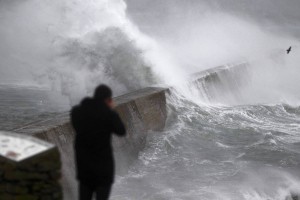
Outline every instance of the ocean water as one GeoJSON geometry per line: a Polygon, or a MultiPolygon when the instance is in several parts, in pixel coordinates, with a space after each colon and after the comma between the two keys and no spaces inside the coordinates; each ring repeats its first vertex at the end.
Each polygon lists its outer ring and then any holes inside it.
{"type": "Polygon", "coordinates": [[[15,129],[20,128],[28,124],[42,120],[56,115],[61,112],[69,110],[70,108],[69,100],[65,97],[64,97],[59,93],[43,89],[28,87],[5,85],[0,85],[0,130],[11,131],[15,129]]]}
{"type": "MultiPolygon", "coordinates": [[[[149,132],[146,147],[139,155],[139,159],[130,166],[127,173],[117,175],[112,194],[111,199],[137,200],[141,199],[158,200],[174,199],[179,200],[213,199],[286,200],[291,200],[300,193],[300,106],[286,104],[282,103],[274,104],[220,105],[203,103],[203,100],[197,101],[181,94],[180,90],[173,89],[167,98],[168,118],[166,127],[163,132],[149,132]]],[[[58,113],[69,109],[68,99],[58,94],[47,90],[20,87],[14,88],[1,87],[1,130],[8,130],[56,115],[58,113]]]]}
{"type": "Polygon", "coordinates": [[[168,99],[168,122],[164,131],[159,133],[150,132],[147,141],[147,147],[141,152],[137,161],[128,169],[128,173],[117,175],[111,199],[120,200],[124,199],[133,200],[147,199],[196,200],[238,199],[253,200],[293,200],[300,192],[300,95],[299,80],[300,74],[299,39],[300,3],[296,0],[283,1],[279,0],[252,1],[242,0],[214,0],[210,1],[180,0],[32,0],[23,1],[16,0],[0,2],[0,130],[11,130],[68,110],[84,96],[91,95],[96,85],[106,83],[113,88],[115,96],[151,85],[162,84],[174,87],[168,99]],[[191,74],[218,66],[238,62],[249,62],[248,72],[238,72],[233,76],[219,74],[208,83],[198,84],[188,84],[191,74]],[[292,51],[288,56],[284,50],[292,45],[292,51]]]}
{"type": "Polygon", "coordinates": [[[127,175],[118,176],[111,199],[158,199],[162,200],[173,199],[179,200],[216,199],[257,199],[262,200],[273,199],[279,200],[292,199],[293,195],[299,194],[300,190],[300,132],[300,108],[282,104],[270,105],[217,106],[200,106],[190,101],[174,96],[170,96],[168,103],[170,113],[166,130],[162,133],[149,133],[147,148],[140,155],[139,159],[130,169],[127,175]]]}

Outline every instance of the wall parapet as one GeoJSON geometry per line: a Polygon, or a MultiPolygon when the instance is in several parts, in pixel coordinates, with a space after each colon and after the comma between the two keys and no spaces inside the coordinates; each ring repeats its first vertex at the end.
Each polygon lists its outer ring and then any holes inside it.
{"type": "Polygon", "coordinates": [[[59,182],[61,176],[60,172],[61,164],[59,150],[53,145],[35,138],[18,134],[5,132],[0,132],[0,199],[7,200],[62,200],[62,189],[59,182]]]}

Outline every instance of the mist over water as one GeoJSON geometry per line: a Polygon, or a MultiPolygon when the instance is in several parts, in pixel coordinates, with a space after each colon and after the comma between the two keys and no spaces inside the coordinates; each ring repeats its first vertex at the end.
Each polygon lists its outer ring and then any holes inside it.
{"type": "Polygon", "coordinates": [[[282,31],[282,27],[293,26],[296,22],[298,15],[294,9],[296,2],[291,2],[284,6],[276,20],[275,15],[272,2],[272,10],[266,2],[254,6],[248,3],[214,1],[210,3],[195,1],[139,1],[105,0],[97,1],[89,0],[39,1],[35,0],[23,1],[1,1],[0,27],[1,53],[1,83],[42,86],[59,92],[70,97],[71,104],[77,102],[80,97],[91,92],[96,85],[103,82],[114,86],[117,95],[149,85],[156,84],[180,85],[186,78],[188,74],[227,63],[263,58],[275,51],[286,48],[290,45],[298,45],[298,40],[293,35],[298,34],[292,28],[282,31]],[[269,30],[268,27],[278,27],[276,31],[269,30]],[[268,17],[258,19],[264,12],[268,17]]]}
{"type": "MultiPolygon", "coordinates": [[[[119,94],[146,86],[156,82],[163,83],[170,70],[179,71],[175,64],[168,57],[168,53],[153,40],[140,32],[136,26],[126,17],[126,3],[118,0],[110,1],[85,1],[77,0],[55,1],[32,1],[1,1],[1,44],[1,53],[1,82],[7,84],[35,85],[42,86],[58,91],[70,97],[71,103],[77,102],[79,97],[90,93],[95,86],[100,83],[106,83],[114,86],[117,95],[119,94]]],[[[182,75],[177,75],[176,80],[180,79],[182,75]]]]}
{"type": "MultiPolygon", "coordinates": [[[[300,193],[300,145],[300,112],[299,65],[300,61],[299,38],[300,2],[293,0],[286,1],[272,0],[261,1],[215,0],[211,1],[181,0],[37,0],[0,0],[0,89],[6,88],[6,94],[10,93],[7,88],[12,85],[20,91],[28,87],[42,88],[63,96],[64,111],[67,97],[70,106],[78,102],[83,96],[91,94],[95,86],[101,83],[110,84],[117,95],[152,85],[170,85],[175,87],[168,99],[169,114],[167,127],[163,133],[151,133],[148,138],[147,147],[140,155],[139,160],[131,166],[127,174],[118,175],[111,199],[247,199],[251,200],[270,199],[286,200],[291,198],[291,194],[300,193]],[[207,82],[191,83],[191,74],[221,65],[226,65],[230,73],[218,74],[212,84],[207,82]],[[229,66],[242,62],[247,62],[246,71],[234,72],[229,66]],[[290,46],[294,47],[288,56],[285,51],[290,46]]],[[[8,98],[1,98],[1,109],[6,112],[8,98]]],[[[34,110],[33,105],[35,101],[31,102],[28,110],[34,110]]],[[[60,110],[51,104],[50,110],[60,110]]],[[[59,97],[52,104],[59,104],[59,97]]],[[[41,105],[37,105],[39,110],[43,110],[41,105]]],[[[42,96],[45,102],[51,101],[42,96]]],[[[32,116],[25,112],[24,117],[32,116]]]]}

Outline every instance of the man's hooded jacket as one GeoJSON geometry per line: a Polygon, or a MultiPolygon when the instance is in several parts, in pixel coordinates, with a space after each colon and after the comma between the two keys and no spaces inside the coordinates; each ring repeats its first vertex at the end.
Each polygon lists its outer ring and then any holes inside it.
{"type": "Polygon", "coordinates": [[[125,128],[118,114],[103,103],[91,98],[87,98],[82,101],[80,105],[74,107],[71,112],[71,122],[76,132],[75,141],[75,158],[77,166],[77,179],[87,184],[96,185],[111,185],[114,180],[114,161],[111,141],[113,132],[114,133],[119,136],[124,136],[126,132],[125,128]]]}

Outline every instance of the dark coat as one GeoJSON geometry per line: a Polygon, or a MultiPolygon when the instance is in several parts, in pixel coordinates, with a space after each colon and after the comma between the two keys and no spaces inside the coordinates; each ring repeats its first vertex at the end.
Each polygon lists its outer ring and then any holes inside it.
{"type": "Polygon", "coordinates": [[[76,132],[75,141],[75,158],[77,166],[77,178],[79,181],[94,185],[111,185],[114,180],[114,161],[111,141],[113,132],[114,133],[119,136],[124,136],[126,132],[125,128],[118,114],[102,103],[90,98],[85,98],[80,105],[74,107],[71,112],[71,122],[76,132]]]}

